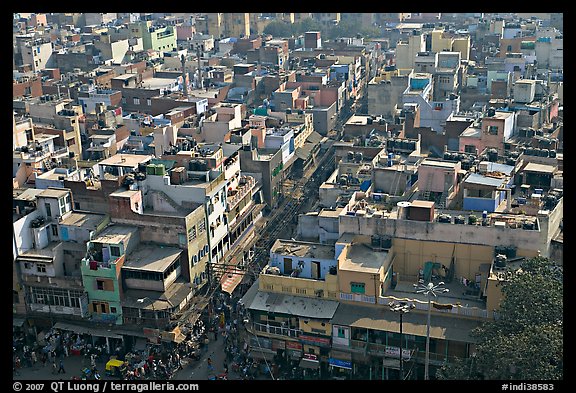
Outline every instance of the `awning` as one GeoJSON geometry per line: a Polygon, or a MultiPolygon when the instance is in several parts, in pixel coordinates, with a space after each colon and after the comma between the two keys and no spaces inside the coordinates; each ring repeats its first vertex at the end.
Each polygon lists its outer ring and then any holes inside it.
{"type": "Polygon", "coordinates": [[[222,292],[223,291],[232,294],[234,290],[237,286],[242,280],[243,276],[243,274],[237,273],[230,273],[226,274],[221,283],[222,292]]]}
{"type": "Polygon", "coordinates": [[[181,333],[175,336],[173,341],[177,343],[178,344],[182,343],[186,338],[187,337],[183,334],[181,333]]]}
{"type": "Polygon", "coordinates": [[[314,144],[310,143],[304,143],[304,145],[296,149],[295,154],[296,157],[304,161],[308,160],[310,156],[314,146],[314,144]]]}
{"type": "MultiPolygon", "coordinates": [[[[399,332],[399,323],[395,314],[386,308],[376,309],[371,307],[341,303],[335,313],[332,319],[332,324],[360,328],[391,332],[399,332]]],[[[437,339],[473,343],[477,340],[469,334],[473,329],[481,324],[479,320],[474,320],[441,315],[431,315],[430,337],[437,339]]],[[[423,337],[427,336],[426,329],[427,325],[426,320],[426,314],[414,313],[408,313],[403,318],[403,332],[406,334],[423,337]]]]}
{"type": "Polygon", "coordinates": [[[25,321],[24,319],[20,318],[13,318],[13,326],[16,327],[22,327],[25,321]]]}
{"type": "Polygon", "coordinates": [[[137,338],[134,345],[134,350],[145,350],[146,348],[146,340],[141,338],[137,338]]]}
{"type": "Polygon", "coordinates": [[[321,362],[304,358],[300,361],[299,365],[300,367],[305,368],[313,369],[317,369],[320,367],[320,363],[321,362]]]}
{"type": "Polygon", "coordinates": [[[276,353],[272,351],[266,349],[252,348],[249,356],[253,358],[254,359],[263,359],[269,361],[273,361],[276,353]]]}
{"type": "Polygon", "coordinates": [[[114,333],[114,332],[103,329],[93,328],[87,327],[60,322],[57,322],[54,326],[54,328],[64,330],[70,331],[74,332],[78,334],[86,334],[94,336],[120,339],[124,338],[120,335],[114,333]]]}

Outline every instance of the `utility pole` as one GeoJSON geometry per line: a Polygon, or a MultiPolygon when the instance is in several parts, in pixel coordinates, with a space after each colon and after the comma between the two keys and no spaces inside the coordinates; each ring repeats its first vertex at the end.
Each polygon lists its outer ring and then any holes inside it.
{"type": "Polygon", "coordinates": [[[181,67],[183,82],[183,93],[184,97],[187,97],[188,96],[186,75],[185,66],[186,59],[184,55],[182,53],[181,58],[181,63],[182,69],[181,67]]]}
{"type": "Polygon", "coordinates": [[[199,83],[200,89],[204,88],[203,87],[202,73],[201,64],[201,57],[200,44],[197,44],[196,49],[197,47],[197,55],[198,65],[199,83]]]}

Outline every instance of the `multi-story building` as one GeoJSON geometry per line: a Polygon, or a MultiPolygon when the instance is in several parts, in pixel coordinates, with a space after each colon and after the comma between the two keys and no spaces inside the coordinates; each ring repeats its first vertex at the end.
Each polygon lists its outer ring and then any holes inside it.
{"type": "Polygon", "coordinates": [[[19,218],[14,224],[15,269],[20,275],[20,288],[24,298],[24,317],[30,320],[30,325],[42,327],[51,326],[59,319],[82,320],[88,316],[88,299],[84,290],[81,276],[80,261],[85,254],[84,242],[104,228],[109,221],[109,217],[103,214],[72,211],[71,190],[60,188],[49,188],[35,192],[35,207],[20,209],[19,218]]]}
{"type": "Polygon", "coordinates": [[[177,40],[175,27],[170,25],[164,26],[160,26],[154,25],[152,21],[141,20],[136,22],[130,23],[129,27],[131,34],[130,38],[138,37],[142,38],[143,50],[149,50],[151,49],[160,52],[169,52],[176,48],[177,48],[177,40]]]}
{"type": "Polygon", "coordinates": [[[433,84],[432,75],[427,73],[412,73],[409,77],[409,84],[403,94],[403,104],[418,104],[420,112],[420,127],[429,127],[435,131],[440,131],[451,114],[458,113],[460,104],[460,97],[452,93],[448,98],[435,101],[433,99],[433,84]]]}
{"type": "Polygon", "coordinates": [[[18,50],[21,55],[23,65],[28,64],[33,72],[38,72],[46,68],[54,67],[53,47],[51,42],[40,39],[36,39],[33,34],[22,35],[16,36],[16,45],[18,46],[18,50]]]}
{"type": "Polygon", "coordinates": [[[417,33],[408,36],[406,41],[401,41],[396,44],[396,65],[397,69],[415,69],[415,61],[417,54],[426,50],[425,36],[419,32],[415,32],[417,33]]]}
{"type": "Polygon", "coordinates": [[[481,119],[480,124],[474,124],[464,130],[459,139],[459,151],[464,152],[474,152],[474,149],[479,153],[487,149],[496,149],[499,156],[504,154],[504,145],[513,135],[515,130],[516,116],[516,112],[500,111],[489,109],[486,116],[481,119]]]}
{"type": "Polygon", "coordinates": [[[87,252],[81,263],[82,281],[89,300],[89,309],[90,319],[96,323],[104,323],[118,325],[123,324],[121,303],[123,290],[121,271],[126,260],[126,256],[131,253],[139,242],[139,235],[138,228],[119,225],[111,225],[105,229],[92,239],[86,243],[87,252]]]}

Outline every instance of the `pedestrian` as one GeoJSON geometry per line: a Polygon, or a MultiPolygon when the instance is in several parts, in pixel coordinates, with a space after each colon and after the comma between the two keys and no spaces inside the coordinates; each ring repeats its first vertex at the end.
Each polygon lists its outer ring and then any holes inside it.
{"type": "Polygon", "coordinates": [[[57,367],[55,359],[52,362],[52,374],[57,374],[58,370],[58,367],[57,367]]]}
{"type": "Polygon", "coordinates": [[[212,360],[209,356],[207,359],[208,369],[209,371],[213,371],[212,360]]]}
{"type": "Polygon", "coordinates": [[[43,367],[45,367],[48,359],[47,360],[47,356],[46,353],[42,353],[41,356],[41,360],[43,364],[43,367]]]}
{"type": "Polygon", "coordinates": [[[225,375],[226,374],[228,374],[228,365],[227,360],[224,360],[223,367],[225,375]]]}
{"type": "Polygon", "coordinates": [[[60,359],[59,366],[57,373],[59,374],[60,372],[65,373],[67,372],[65,371],[64,366],[63,359],[60,359]]]}
{"type": "Polygon", "coordinates": [[[32,364],[34,367],[37,361],[37,358],[36,351],[32,351],[31,356],[32,364]]]}

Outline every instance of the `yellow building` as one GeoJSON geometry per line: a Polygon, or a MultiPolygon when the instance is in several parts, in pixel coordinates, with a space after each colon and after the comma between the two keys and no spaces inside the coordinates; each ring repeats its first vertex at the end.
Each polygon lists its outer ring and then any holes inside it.
{"type": "MultiPolygon", "coordinates": [[[[268,355],[273,356],[273,346],[301,346],[302,356],[317,356],[320,363],[325,362],[331,376],[344,376],[370,379],[397,379],[399,375],[399,358],[401,348],[406,370],[411,367],[422,378],[427,334],[427,315],[430,309],[430,366],[432,370],[457,357],[468,357],[474,352],[475,338],[470,335],[473,328],[494,317],[502,296],[499,283],[501,269],[495,261],[495,248],[491,246],[349,234],[343,233],[334,246],[308,242],[279,240],[272,246],[270,262],[262,271],[257,282],[242,300],[253,319],[249,328],[255,337],[265,337],[264,345],[271,341],[268,355]],[[437,284],[442,281],[450,291],[429,299],[413,287],[422,279],[437,284]],[[389,307],[390,302],[405,302],[413,305],[413,309],[404,316],[402,342],[399,336],[400,327],[399,318],[389,307]],[[285,340],[282,345],[277,340],[285,340]]],[[[513,261],[534,256],[529,250],[515,250],[513,261]]]]}

